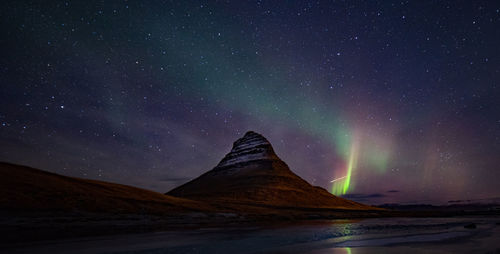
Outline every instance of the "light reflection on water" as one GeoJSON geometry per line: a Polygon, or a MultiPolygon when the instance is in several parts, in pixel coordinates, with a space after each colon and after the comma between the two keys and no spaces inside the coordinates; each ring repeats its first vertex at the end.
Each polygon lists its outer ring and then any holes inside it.
{"type": "MultiPolygon", "coordinates": [[[[314,254],[333,253],[345,254],[382,253],[404,253],[409,254],[423,252],[408,244],[417,244],[439,241],[453,237],[465,237],[464,232],[468,234],[475,234],[489,230],[487,234],[496,239],[490,243],[482,244],[491,247],[494,252],[500,244],[500,227],[495,224],[500,222],[500,218],[388,218],[384,219],[321,221],[313,221],[308,223],[230,228],[217,228],[194,230],[173,231],[122,236],[110,239],[86,241],[57,246],[58,253],[125,253],[144,254],[189,253],[306,253],[314,254]],[[464,225],[472,222],[477,223],[477,229],[472,230],[464,229],[464,225]]],[[[424,249],[424,253],[447,253],[462,252],[462,244],[468,242],[460,240],[447,245],[448,251],[424,249]]],[[[473,246],[466,247],[473,250],[473,246]]]]}

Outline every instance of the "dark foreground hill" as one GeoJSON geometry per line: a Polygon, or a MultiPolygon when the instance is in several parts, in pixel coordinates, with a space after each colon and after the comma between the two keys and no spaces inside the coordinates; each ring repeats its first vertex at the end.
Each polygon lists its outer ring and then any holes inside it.
{"type": "Polygon", "coordinates": [[[5,211],[13,211],[29,213],[34,212],[40,213],[45,212],[70,213],[79,212],[125,214],[163,214],[182,213],[196,211],[211,211],[210,207],[204,203],[170,196],[142,189],[124,185],[105,182],[64,176],[24,166],[0,162],[0,185],[3,189],[0,193],[0,210],[5,211]]]}
{"type": "Polygon", "coordinates": [[[291,171],[287,165],[276,155],[272,146],[266,138],[259,134],[250,131],[234,143],[232,149],[220,162],[216,167],[197,178],[166,193],[170,195],[215,204],[223,204],[234,207],[244,206],[248,208],[257,206],[271,208],[314,209],[324,209],[375,210],[375,208],[334,196],[322,188],[311,185],[291,171]]]}

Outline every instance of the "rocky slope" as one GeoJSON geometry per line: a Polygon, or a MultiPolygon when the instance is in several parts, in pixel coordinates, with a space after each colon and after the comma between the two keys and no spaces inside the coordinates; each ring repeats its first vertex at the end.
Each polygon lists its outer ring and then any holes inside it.
{"type": "Polygon", "coordinates": [[[168,192],[169,195],[226,206],[237,205],[242,206],[258,206],[272,208],[292,208],[296,209],[305,208],[348,209],[364,210],[375,208],[334,196],[322,188],[313,186],[292,172],[286,164],[275,153],[269,141],[260,134],[250,131],[241,138],[234,142],[232,150],[224,157],[216,167],[197,178],[168,192]]]}

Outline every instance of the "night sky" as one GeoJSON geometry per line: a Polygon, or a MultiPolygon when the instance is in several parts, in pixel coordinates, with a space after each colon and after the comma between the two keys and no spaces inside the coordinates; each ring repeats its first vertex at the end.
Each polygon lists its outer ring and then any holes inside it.
{"type": "Polygon", "coordinates": [[[382,1],[220,1],[216,2],[162,1],[11,1],[1,4],[0,111],[0,160],[31,166],[66,175],[123,183],[161,192],[165,192],[213,168],[231,148],[233,142],[250,129],[262,134],[272,143],[277,154],[301,177],[334,193],[368,203],[445,203],[449,200],[481,199],[500,197],[500,2],[496,1],[382,1]]]}

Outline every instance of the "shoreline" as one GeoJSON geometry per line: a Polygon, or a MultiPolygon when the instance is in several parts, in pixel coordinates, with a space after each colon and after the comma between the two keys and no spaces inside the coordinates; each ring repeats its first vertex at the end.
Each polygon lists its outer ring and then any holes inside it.
{"type": "Polygon", "coordinates": [[[368,219],[403,218],[449,218],[486,217],[491,218],[500,217],[500,211],[449,212],[425,211],[366,211],[337,210],[329,212],[313,213],[306,213],[293,211],[265,214],[243,214],[222,212],[218,213],[204,213],[196,212],[170,215],[166,216],[142,214],[103,214],[81,213],[43,213],[38,215],[34,213],[16,214],[3,213],[0,220],[0,233],[5,236],[0,240],[0,245],[16,243],[26,243],[40,241],[67,239],[83,237],[108,236],[123,234],[148,233],[177,230],[197,230],[205,228],[222,228],[229,229],[241,227],[248,227],[276,225],[292,225],[317,223],[321,224],[326,221],[359,221],[368,219]]]}
{"type": "Polygon", "coordinates": [[[257,252],[308,253],[343,253],[344,249],[360,250],[352,253],[363,253],[379,250],[383,253],[397,253],[403,249],[413,250],[408,253],[418,253],[417,249],[436,247],[455,250],[461,250],[456,246],[466,243],[469,249],[475,249],[475,239],[482,239],[494,244],[491,239],[500,236],[500,216],[473,216],[471,217],[439,218],[377,218],[353,220],[324,220],[298,221],[286,223],[233,225],[229,226],[214,225],[203,227],[187,229],[180,228],[158,231],[134,232],[121,232],[116,234],[106,235],[68,238],[20,243],[2,244],[0,246],[11,253],[64,253],[70,250],[75,253],[185,253],[197,249],[192,253],[218,253],[226,248],[244,253],[254,253],[240,246],[256,243],[257,252]],[[463,226],[473,221],[478,224],[478,229],[467,229],[463,226]],[[199,252],[200,248],[207,251],[199,252]],[[462,232],[458,236],[456,232],[462,232]]]}

